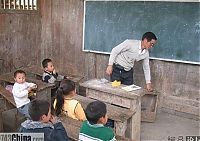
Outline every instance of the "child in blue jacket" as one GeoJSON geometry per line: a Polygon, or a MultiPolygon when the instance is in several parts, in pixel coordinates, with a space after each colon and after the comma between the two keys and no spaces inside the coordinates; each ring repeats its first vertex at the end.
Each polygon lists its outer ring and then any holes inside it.
{"type": "Polygon", "coordinates": [[[29,114],[31,118],[31,120],[27,120],[21,124],[21,127],[19,131],[22,133],[44,133],[44,141],[68,141],[68,137],[65,129],[60,121],[55,117],[51,115],[51,109],[50,105],[47,101],[41,100],[33,100],[30,105],[29,110],[29,114]]]}

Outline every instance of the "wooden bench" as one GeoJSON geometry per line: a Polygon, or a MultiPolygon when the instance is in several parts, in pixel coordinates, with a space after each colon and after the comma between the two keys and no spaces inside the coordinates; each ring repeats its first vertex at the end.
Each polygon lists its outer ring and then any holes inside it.
{"type": "Polygon", "coordinates": [[[4,108],[2,109],[6,110],[13,109],[11,108],[16,108],[16,104],[14,100],[13,94],[11,93],[2,86],[0,84],[0,94],[3,98],[4,104],[4,108]]]}
{"type": "Polygon", "coordinates": [[[0,132],[17,132],[17,130],[19,127],[21,123],[21,122],[25,120],[25,117],[20,114],[19,113],[17,110],[15,101],[14,100],[13,94],[9,91],[4,88],[4,87],[0,85],[0,95],[2,99],[1,99],[0,120],[0,132]],[[14,111],[16,112],[13,112],[14,111]]]}
{"type": "Polygon", "coordinates": [[[154,122],[156,118],[157,109],[158,103],[158,98],[159,92],[155,91],[151,92],[147,92],[142,98],[141,103],[141,121],[150,122],[154,122]]]}
{"type": "Polygon", "coordinates": [[[14,108],[14,109],[7,110],[2,112],[3,128],[3,132],[18,132],[22,122],[24,122],[26,119],[27,118],[20,113],[19,112],[17,109],[18,108],[14,108]]]}
{"type": "MultiPolygon", "coordinates": [[[[127,128],[127,123],[128,119],[129,119],[134,115],[135,111],[131,111],[128,109],[116,106],[106,103],[107,107],[107,114],[109,118],[110,119],[114,120],[114,131],[117,137],[123,139],[124,141],[125,137],[125,132],[127,128]]],[[[79,132],[81,125],[82,122],[75,120],[65,116],[61,116],[60,118],[63,123],[64,127],[65,127],[70,138],[75,139],[73,140],[78,139],[79,132]]],[[[73,98],[79,101],[83,107],[85,109],[88,104],[96,100],[87,97],[79,96],[81,95],[77,95],[73,98]]]]}
{"type": "Polygon", "coordinates": [[[0,110],[0,133],[3,132],[3,121],[1,108],[0,110]]]}

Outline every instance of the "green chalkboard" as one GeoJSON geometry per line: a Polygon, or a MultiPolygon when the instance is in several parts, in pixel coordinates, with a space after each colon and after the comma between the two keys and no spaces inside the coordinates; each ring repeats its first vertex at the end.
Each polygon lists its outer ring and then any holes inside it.
{"type": "Polygon", "coordinates": [[[84,51],[90,51],[94,52],[107,53],[111,52],[112,48],[122,42],[126,39],[141,39],[142,34],[148,31],[154,32],[158,36],[158,41],[154,48],[150,50],[150,56],[156,58],[162,58],[167,59],[193,62],[199,64],[200,60],[200,3],[196,2],[166,2],[156,1],[158,2],[142,1],[85,1],[85,15],[84,38],[84,51]]]}

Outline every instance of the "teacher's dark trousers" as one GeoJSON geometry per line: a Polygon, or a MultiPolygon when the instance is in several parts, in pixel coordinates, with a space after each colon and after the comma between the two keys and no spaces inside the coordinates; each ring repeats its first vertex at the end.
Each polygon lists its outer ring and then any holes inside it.
{"type": "Polygon", "coordinates": [[[133,67],[131,70],[127,71],[126,72],[122,66],[117,64],[113,64],[113,71],[111,75],[111,80],[112,82],[116,80],[119,81],[121,81],[122,84],[127,85],[132,85],[133,83],[133,67]]]}

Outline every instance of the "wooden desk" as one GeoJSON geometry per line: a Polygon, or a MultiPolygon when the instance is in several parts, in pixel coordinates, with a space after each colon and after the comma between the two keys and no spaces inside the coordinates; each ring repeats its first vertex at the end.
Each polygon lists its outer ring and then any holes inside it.
{"type": "Polygon", "coordinates": [[[132,140],[137,141],[141,140],[140,139],[140,135],[141,115],[141,98],[144,94],[144,90],[142,89],[134,91],[128,92],[120,88],[125,85],[122,85],[118,87],[112,87],[110,82],[104,82],[98,79],[93,79],[91,80],[90,80],[80,84],[82,86],[86,88],[86,97],[88,97],[106,102],[112,104],[116,105],[135,111],[135,113],[128,121],[128,126],[126,130],[126,136],[132,140]]]}
{"type": "MultiPolygon", "coordinates": [[[[26,80],[28,82],[32,82],[36,84],[37,86],[37,90],[36,94],[37,92],[36,98],[41,99],[48,100],[48,102],[51,102],[51,90],[54,86],[54,84],[50,84],[43,82],[40,80],[34,79],[36,78],[30,77],[27,73],[26,80]]],[[[13,76],[14,78],[13,73],[7,73],[5,74],[0,75],[0,82],[5,86],[7,84],[14,84],[14,81],[15,83],[13,76]]]]}
{"type": "MultiPolygon", "coordinates": [[[[34,75],[37,79],[41,80],[42,78],[43,73],[43,69],[40,67],[35,66],[32,66],[24,68],[23,69],[26,73],[34,75]]],[[[59,74],[64,76],[68,76],[70,80],[74,82],[76,85],[76,91],[79,92],[79,82],[85,77],[81,76],[73,75],[69,74],[59,73],[59,74]]]]}
{"type": "MultiPolygon", "coordinates": [[[[43,69],[41,67],[31,66],[29,67],[23,68],[24,71],[28,73],[30,73],[39,77],[42,77],[43,73],[43,69]]],[[[57,73],[61,75],[71,77],[69,79],[76,83],[78,83],[85,77],[81,76],[73,75],[69,74],[59,73],[57,73]]]]}

